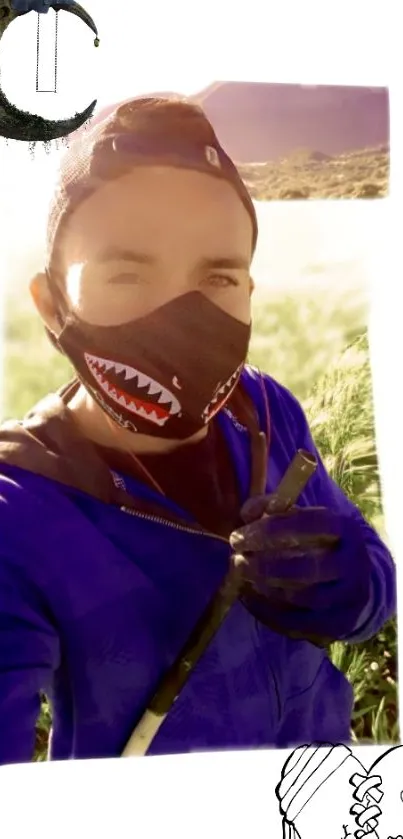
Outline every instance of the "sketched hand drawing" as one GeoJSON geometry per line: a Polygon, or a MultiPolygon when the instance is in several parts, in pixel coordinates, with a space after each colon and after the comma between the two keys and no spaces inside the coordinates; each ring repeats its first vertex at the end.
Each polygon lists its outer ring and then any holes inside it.
{"type": "Polygon", "coordinates": [[[385,751],[368,770],[354,755],[351,749],[344,745],[321,744],[301,747],[294,750],[284,765],[276,792],[283,821],[283,839],[321,839],[326,834],[326,839],[403,839],[403,746],[398,746],[385,751]]]}

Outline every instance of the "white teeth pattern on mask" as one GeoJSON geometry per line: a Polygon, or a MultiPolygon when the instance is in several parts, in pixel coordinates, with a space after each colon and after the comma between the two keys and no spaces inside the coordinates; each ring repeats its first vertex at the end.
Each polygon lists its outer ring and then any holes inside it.
{"type": "Polygon", "coordinates": [[[124,364],[115,362],[88,353],[84,353],[85,360],[91,372],[106,393],[122,405],[128,408],[133,412],[146,417],[159,425],[164,425],[168,418],[159,418],[154,410],[148,413],[142,408],[138,409],[132,401],[128,404],[124,397],[118,397],[115,389],[111,390],[107,383],[102,379],[102,372],[108,372],[112,370],[119,375],[124,374],[124,379],[127,381],[135,378],[139,386],[143,388],[148,387],[147,393],[154,396],[159,394],[158,403],[168,406],[170,404],[169,413],[172,416],[179,414],[181,410],[181,406],[179,402],[173,394],[157,382],[134,368],[124,364]]]}
{"type": "Polygon", "coordinates": [[[168,417],[164,417],[162,418],[158,417],[155,411],[147,412],[142,406],[138,406],[132,401],[128,401],[122,396],[118,398],[115,390],[110,388],[107,383],[102,378],[100,374],[93,373],[105,393],[123,407],[124,407],[132,413],[151,421],[161,427],[164,426],[168,419],[168,417]]]}
{"type": "Polygon", "coordinates": [[[145,376],[146,375],[139,373],[141,372],[136,372],[137,380],[138,378],[138,383],[141,388],[145,387],[149,384],[150,380],[149,377],[145,376]]]}
{"type": "Polygon", "coordinates": [[[158,399],[158,402],[161,404],[166,404],[171,401],[171,399],[170,395],[167,391],[163,391],[160,395],[158,399]]]}
{"type": "Polygon", "coordinates": [[[159,392],[160,392],[160,386],[155,382],[151,382],[150,386],[149,384],[148,393],[150,395],[154,395],[159,392]]]}
{"type": "Polygon", "coordinates": [[[207,406],[204,410],[202,414],[206,421],[211,410],[214,405],[219,401],[220,397],[230,390],[231,387],[234,383],[242,369],[243,365],[241,364],[224,385],[218,390],[216,395],[207,406]]]}

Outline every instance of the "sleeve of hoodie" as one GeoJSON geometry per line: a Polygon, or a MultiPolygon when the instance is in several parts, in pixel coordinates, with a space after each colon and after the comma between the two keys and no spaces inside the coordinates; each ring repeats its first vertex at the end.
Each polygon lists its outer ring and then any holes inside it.
{"type": "Polygon", "coordinates": [[[20,569],[3,557],[0,552],[0,765],[28,762],[33,759],[35,743],[35,728],[40,710],[40,692],[48,692],[53,674],[59,663],[59,648],[57,636],[47,616],[39,594],[24,577],[20,569]]]}
{"type": "Polygon", "coordinates": [[[371,596],[364,611],[358,616],[354,631],[340,639],[352,643],[363,642],[374,636],[396,612],[396,569],[391,554],[376,532],[366,521],[359,510],[344,494],[327,472],[322,460],[313,440],[304,411],[298,401],[287,389],[265,376],[272,420],[279,428],[288,429],[293,445],[297,449],[302,448],[314,453],[318,464],[316,472],[310,481],[310,487],[317,503],[354,518],[360,526],[371,567],[371,596]]]}

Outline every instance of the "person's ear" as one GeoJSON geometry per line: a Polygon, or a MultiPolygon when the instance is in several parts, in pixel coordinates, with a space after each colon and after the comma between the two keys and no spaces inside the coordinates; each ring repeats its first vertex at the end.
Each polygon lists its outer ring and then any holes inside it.
{"type": "Polygon", "coordinates": [[[56,310],[54,299],[49,288],[48,275],[44,272],[39,272],[31,280],[29,286],[30,294],[36,308],[46,327],[57,336],[60,332],[61,328],[60,320],[56,310]]]}
{"type": "Polygon", "coordinates": [[[249,287],[250,295],[251,297],[255,289],[255,283],[252,277],[250,275],[249,280],[249,287]]]}

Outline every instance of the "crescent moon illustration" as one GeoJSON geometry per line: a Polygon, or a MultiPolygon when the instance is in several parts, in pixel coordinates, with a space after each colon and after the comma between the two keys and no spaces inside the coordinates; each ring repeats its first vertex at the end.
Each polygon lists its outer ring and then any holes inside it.
{"type": "MultiPolygon", "coordinates": [[[[0,135],[8,139],[18,140],[33,143],[39,141],[46,142],[66,136],[74,132],[90,119],[97,103],[96,99],[83,111],[68,119],[53,121],[19,109],[11,104],[0,87],[0,135]]],[[[95,47],[99,45],[98,33],[96,25],[92,18],[80,4],[73,0],[69,3],[54,3],[48,8],[53,8],[57,12],[62,10],[74,14],[82,19],[96,35],[94,43],[95,47]]],[[[28,13],[34,9],[19,12],[11,7],[12,0],[0,0],[0,40],[11,21],[28,13]]]]}

